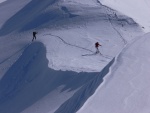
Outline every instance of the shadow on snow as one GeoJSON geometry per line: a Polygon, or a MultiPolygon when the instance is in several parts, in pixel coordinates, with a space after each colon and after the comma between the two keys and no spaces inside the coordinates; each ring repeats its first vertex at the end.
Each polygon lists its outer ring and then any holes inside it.
{"type": "Polygon", "coordinates": [[[50,5],[56,2],[58,0],[44,0],[46,1],[38,0],[33,0],[29,3],[23,8],[8,20],[2,27],[0,31],[0,35],[5,35],[10,33],[14,31],[20,29],[18,30],[22,29],[26,30],[27,29],[31,29],[37,27],[38,27],[39,23],[39,19],[40,19],[40,24],[46,23],[47,19],[49,19],[46,13],[43,19],[39,18],[39,17],[39,15],[44,16],[40,13],[50,5]],[[35,18],[38,18],[36,21],[32,22],[35,18]],[[33,25],[30,24],[32,23],[33,25]]]}
{"type": "Polygon", "coordinates": [[[84,103],[94,92],[99,85],[103,80],[103,78],[108,71],[110,65],[106,66],[102,72],[100,73],[93,72],[91,73],[82,72],[78,73],[70,71],[56,71],[48,67],[48,61],[46,58],[46,49],[43,44],[39,42],[35,42],[28,46],[25,50],[20,58],[12,66],[6,73],[0,82],[0,112],[4,113],[8,113],[12,112],[15,113],[19,113],[26,108],[30,106],[40,99],[60,86],[64,85],[65,87],[61,90],[64,91],[69,89],[70,91],[75,90],[79,88],[79,90],[67,101],[55,112],[59,113],[61,109],[61,113],[72,113],[78,110],[84,103]],[[68,102],[72,104],[67,104],[68,102]]]}
{"type": "MultiPolygon", "coordinates": [[[[59,0],[44,0],[46,1],[38,0],[33,0],[29,3],[23,8],[13,16],[9,19],[6,22],[2,27],[0,31],[0,36],[6,35],[16,30],[23,31],[34,29],[42,25],[48,24],[52,24],[57,21],[59,20],[63,20],[64,16],[64,15],[61,10],[58,9],[60,8],[50,8],[48,9],[50,10],[46,11],[50,5],[51,6],[59,0]]],[[[69,16],[68,18],[72,18],[78,15],[76,15],[70,14],[67,8],[63,7],[62,11],[63,10],[65,10],[66,14],[67,12],[69,16]]]]}

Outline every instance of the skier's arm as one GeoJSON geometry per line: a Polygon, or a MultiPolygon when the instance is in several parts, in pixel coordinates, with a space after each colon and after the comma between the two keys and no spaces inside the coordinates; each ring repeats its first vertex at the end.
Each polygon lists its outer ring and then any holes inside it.
{"type": "Polygon", "coordinates": [[[100,43],[99,46],[102,46],[100,43]]]}

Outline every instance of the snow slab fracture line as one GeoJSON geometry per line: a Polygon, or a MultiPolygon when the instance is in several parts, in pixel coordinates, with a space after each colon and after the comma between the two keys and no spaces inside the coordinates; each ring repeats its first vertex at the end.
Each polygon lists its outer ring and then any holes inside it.
{"type": "Polygon", "coordinates": [[[42,36],[48,35],[59,38],[62,42],[68,45],[82,49],[86,50],[93,53],[94,52],[90,50],[83,47],[82,47],[75,45],[69,43],[64,40],[60,37],[52,34],[46,34],[42,36]]]}

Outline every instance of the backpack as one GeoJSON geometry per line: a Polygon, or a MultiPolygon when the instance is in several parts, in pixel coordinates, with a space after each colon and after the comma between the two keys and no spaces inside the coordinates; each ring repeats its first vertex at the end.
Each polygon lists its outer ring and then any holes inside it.
{"type": "Polygon", "coordinates": [[[98,47],[100,45],[97,41],[95,44],[95,47],[98,47]]]}

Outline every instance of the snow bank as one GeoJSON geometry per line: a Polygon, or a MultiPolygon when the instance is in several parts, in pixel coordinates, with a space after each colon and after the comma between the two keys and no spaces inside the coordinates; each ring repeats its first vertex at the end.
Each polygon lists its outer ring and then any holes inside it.
{"type": "Polygon", "coordinates": [[[113,113],[111,112],[118,113],[149,113],[150,111],[150,107],[149,109],[150,103],[150,98],[149,93],[150,95],[150,91],[149,84],[150,86],[149,77],[150,69],[149,71],[150,57],[149,59],[150,53],[149,45],[150,41],[150,34],[148,34],[133,42],[124,49],[117,59],[117,61],[115,65],[111,68],[111,72],[105,79],[105,83],[97,89],[96,93],[90,98],[78,113],[96,113],[100,112],[105,113],[113,113]]]}

